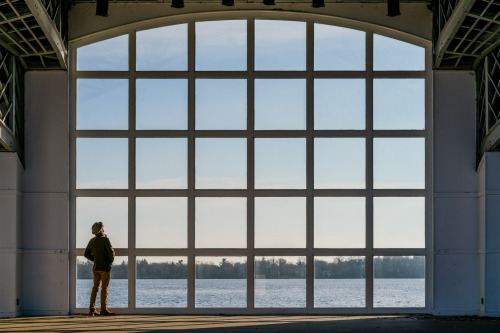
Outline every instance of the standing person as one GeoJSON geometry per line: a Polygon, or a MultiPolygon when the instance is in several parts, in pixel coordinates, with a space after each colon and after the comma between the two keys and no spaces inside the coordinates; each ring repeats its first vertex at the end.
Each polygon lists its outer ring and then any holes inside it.
{"type": "Polygon", "coordinates": [[[89,316],[99,315],[113,315],[115,314],[107,310],[107,306],[108,287],[110,279],[110,273],[115,254],[109,239],[105,233],[104,235],[104,227],[102,222],[95,222],[92,227],[92,233],[96,237],[91,238],[86,248],[84,255],[87,259],[94,262],[93,269],[93,280],[94,282],[90,300],[89,312],[89,316]],[[101,312],[96,312],[95,306],[99,287],[102,282],[101,295],[101,312]]]}

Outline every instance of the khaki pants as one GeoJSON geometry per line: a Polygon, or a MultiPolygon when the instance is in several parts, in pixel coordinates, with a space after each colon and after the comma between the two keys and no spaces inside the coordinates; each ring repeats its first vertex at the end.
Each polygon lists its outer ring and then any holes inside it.
{"type": "Polygon", "coordinates": [[[95,308],[96,300],[99,289],[100,284],[102,283],[101,294],[101,311],[107,309],[106,304],[107,304],[108,288],[110,280],[110,271],[93,271],[93,279],[94,283],[93,288],[91,294],[89,310],[93,311],[95,308]]]}

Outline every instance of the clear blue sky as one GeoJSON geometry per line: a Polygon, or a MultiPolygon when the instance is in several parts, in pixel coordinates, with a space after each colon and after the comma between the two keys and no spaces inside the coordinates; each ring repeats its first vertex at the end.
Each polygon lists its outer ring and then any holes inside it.
{"type": "MultiPolygon", "coordinates": [[[[250,126],[247,122],[247,81],[243,79],[204,79],[195,79],[195,130],[245,130],[250,126]]],[[[366,139],[361,137],[347,138],[315,138],[314,145],[314,188],[319,189],[366,189],[366,139]]],[[[366,79],[314,79],[314,130],[366,130],[366,79]]],[[[195,189],[247,189],[247,138],[195,138],[195,189]]],[[[128,79],[77,79],[77,130],[129,130],[129,84],[128,79]]],[[[136,130],[186,130],[188,126],[188,79],[136,79],[136,130]]],[[[374,79],[373,84],[373,124],[375,130],[419,130],[425,128],[425,83],[423,79],[374,79]]],[[[136,143],[136,189],[187,189],[188,138],[166,138],[137,138],[136,143]]],[[[374,189],[420,189],[425,187],[425,142],[423,138],[375,138],[373,142],[374,189]]],[[[255,79],[255,130],[306,130],[306,79],[255,79]]],[[[128,138],[77,138],[77,189],[128,189],[128,138]]],[[[306,189],[306,138],[256,138],[255,143],[255,189],[306,189]]],[[[241,197],[195,198],[195,246],[202,248],[246,248],[247,200],[241,197]]],[[[245,20],[196,22],[195,58],[196,70],[245,71],[247,67],[247,24],[245,20]]],[[[293,21],[255,20],[255,69],[259,71],[274,70],[306,70],[306,23],[293,21]]],[[[255,247],[305,248],[306,209],[305,198],[255,198],[255,247]]],[[[187,247],[187,198],[136,198],[136,247],[187,247]]],[[[340,198],[314,198],[315,247],[365,247],[365,198],[340,198]]],[[[374,247],[424,247],[425,202],[423,198],[374,198],[374,247]]],[[[365,32],[321,24],[314,24],[314,70],[365,71],[365,32]]],[[[137,32],[137,70],[187,71],[187,23],[137,32]]],[[[84,247],[91,236],[90,227],[95,220],[103,221],[115,247],[128,247],[128,200],[124,198],[77,198],[77,248],[84,247]]],[[[128,36],[124,35],[78,48],[77,70],[128,71],[128,36]]],[[[374,70],[425,70],[424,48],[379,35],[374,35],[374,70]]]]}

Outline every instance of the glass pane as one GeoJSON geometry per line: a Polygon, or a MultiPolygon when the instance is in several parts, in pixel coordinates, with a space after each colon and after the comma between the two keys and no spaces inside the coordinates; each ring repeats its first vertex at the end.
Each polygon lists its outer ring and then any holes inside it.
{"type": "Polygon", "coordinates": [[[187,189],[187,138],[141,138],[136,140],[136,189],[187,189]]]}
{"type": "MultiPolygon", "coordinates": [[[[77,274],[76,289],[76,308],[89,308],[89,304],[91,292],[93,285],[93,263],[82,256],[77,256],[76,261],[76,270],[77,274]]],[[[100,307],[100,289],[97,299],[100,307]]]]}
{"type": "Polygon", "coordinates": [[[409,256],[407,257],[389,256],[374,257],[374,307],[425,307],[425,256],[409,256]]]}
{"type": "Polygon", "coordinates": [[[86,248],[89,241],[94,236],[91,231],[93,223],[100,221],[103,222],[105,232],[108,236],[113,247],[116,248],[128,248],[128,199],[125,197],[78,197],[76,200],[76,248],[86,248]]]}
{"type": "MultiPolygon", "coordinates": [[[[128,256],[116,256],[114,259],[113,266],[111,270],[111,277],[108,291],[107,308],[124,308],[128,307],[128,256]]],[[[77,260],[76,307],[87,308],[89,307],[90,296],[93,286],[93,263],[89,261],[84,257],[77,256],[77,260]]],[[[101,288],[99,290],[96,300],[96,307],[98,310],[101,306],[100,300],[101,288]]]]}
{"type": "Polygon", "coordinates": [[[420,130],[425,128],[425,79],[374,79],[374,129],[411,129],[420,130]]]}
{"type": "Polygon", "coordinates": [[[195,244],[196,248],[245,248],[247,244],[247,235],[246,231],[247,227],[247,198],[206,198],[197,197],[195,203],[195,244]]]}
{"type": "Polygon", "coordinates": [[[141,130],[187,130],[188,98],[188,79],[138,79],[136,82],[136,129],[141,130]]]}
{"type": "Polygon", "coordinates": [[[128,129],[128,92],[129,88],[127,79],[77,79],[77,130],[124,130],[128,129]]]}
{"type": "Polygon", "coordinates": [[[257,197],[255,200],[255,248],[305,248],[306,244],[306,199],[301,197],[257,197]]]}
{"type": "Polygon", "coordinates": [[[366,175],[365,168],[366,152],[364,138],[315,138],[314,155],[314,185],[316,189],[340,188],[361,189],[365,188],[365,181],[366,175]]]}
{"type": "Polygon", "coordinates": [[[77,138],[77,168],[76,187],[79,189],[124,189],[128,188],[128,140],[124,138],[77,138]]]}
{"type": "Polygon", "coordinates": [[[255,130],[302,130],[306,129],[306,80],[302,79],[257,79],[255,82],[255,130]]]}
{"type": "Polygon", "coordinates": [[[246,257],[196,257],[195,276],[196,276],[195,287],[195,307],[200,308],[204,307],[221,308],[239,308],[247,306],[247,298],[246,257]]]}
{"type": "Polygon", "coordinates": [[[149,308],[164,307],[187,307],[187,257],[136,257],[136,305],[138,308],[143,307],[149,308]]]}
{"type": "Polygon", "coordinates": [[[196,130],[243,130],[247,128],[247,81],[240,79],[198,79],[196,82],[196,130]]]}
{"type": "Polygon", "coordinates": [[[365,257],[320,257],[316,256],[314,264],[314,307],[318,308],[341,307],[364,307],[366,303],[365,290],[366,286],[365,277],[365,257]]]}
{"type": "Polygon", "coordinates": [[[314,128],[317,130],[344,130],[353,129],[360,130],[365,129],[365,110],[366,106],[365,95],[365,79],[314,79],[314,128]]]}
{"type": "Polygon", "coordinates": [[[316,197],[314,200],[314,248],[365,248],[366,203],[364,197],[316,197]]]}
{"type": "Polygon", "coordinates": [[[306,23],[304,22],[270,20],[255,20],[255,70],[306,70],[306,23]]]}
{"type": "Polygon", "coordinates": [[[390,38],[375,34],[374,37],[374,70],[425,70],[425,49],[422,47],[390,38]]]}
{"type": "Polygon", "coordinates": [[[302,138],[257,138],[255,141],[255,188],[260,189],[306,189],[306,140],[302,138]]]}
{"type": "Polygon", "coordinates": [[[298,308],[306,306],[306,257],[296,257],[286,256],[284,257],[267,257],[255,258],[255,308],[262,308],[277,307],[284,308],[298,308]]]}
{"type": "Polygon", "coordinates": [[[246,145],[247,145],[246,139],[236,138],[196,138],[196,161],[195,165],[196,171],[196,178],[195,185],[197,189],[243,189],[247,187],[247,167],[246,163],[247,159],[246,145]]]}
{"type": "Polygon", "coordinates": [[[136,67],[138,71],[183,71],[187,70],[187,24],[174,25],[137,32],[136,52],[137,62],[136,67]]]}
{"type": "Polygon", "coordinates": [[[366,33],[362,31],[328,25],[320,24],[315,23],[314,26],[314,66],[315,70],[365,70],[365,47],[366,33]]]}
{"type": "Polygon", "coordinates": [[[136,200],[136,248],[187,248],[187,198],[183,197],[162,197],[158,198],[152,197],[138,197],[136,200]]]}
{"type": "Polygon", "coordinates": [[[88,70],[89,71],[127,71],[129,67],[128,60],[128,35],[123,35],[118,37],[112,38],[77,48],[77,70],[82,71],[88,70]]]}
{"type": "Polygon", "coordinates": [[[247,20],[228,20],[226,21],[195,22],[196,34],[196,70],[219,70],[242,71],[247,69],[247,20]]]}
{"type": "Polygon", "coordinates": [[[421,197],[380,197],[374,199],[374,247],[379,248],[425,248],[425,198],[421,197]]]}
{"type": "Polygon", "coordinates": [[[421,189],[425,188],[425,138],[374,138],[374,188],[378,189],[383,188],[393,189],[402,188],[410,188],[421,189]]]}

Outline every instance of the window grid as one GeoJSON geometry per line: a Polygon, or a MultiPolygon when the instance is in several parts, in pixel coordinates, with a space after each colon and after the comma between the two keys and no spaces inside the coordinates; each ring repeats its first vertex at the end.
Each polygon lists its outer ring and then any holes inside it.
{"type": "MultiPolygon", "coordinates": [[[[224,309],[228,313],[273,313],[282,310],[274,308],[254,308],[254,258],[262,256],[306,256],[306,308],[284,310],[290,313],[318,313],[347,312],[343,309],[314,308],[314,256],[365,256],[366,306],[362,308],[351,308],[346,310],[353,313],[373,313],[373,257],[381,255],[414,255],[426,257],[426,306],[422,308],[377,308],[376,312],[429,312],[431,302],[430,283],[431,272],[430,239],[430,152],[430,133],[429,98],[426,98],[426,130],[373,130],[373,78],[424,78],[426,82],[426,93],[429,97],[430,84],[428,47],[426,51],[426,71],[415,72],[397,71],[373,71],[373,31],[366,30],[366,71],[343,72],[339,71],[314,72],[314,21],[307,20],[306,71],[283,72],[279,71],[254,71],[254,19],[247,19],[247,72],[194,72],[195,19],[188,22],[188,72],[135,72],[135,31],[129,32],[129,72],[98,72],[72,71],[73,81],[77,78],[129,78],[129,129],[115,131],[75,130],[75,102],[72,117],[72,148],[77,137],[129,138],[129,188],[125,190],[83,190],[75,188],[75,153],[73,153],[72,184],[72,197],[107,196],[128,197],[129,209],[128,234],[128,248],[117,249],[118,254],[128,256],[129,304],[127,313],[142,313],[135,306],[135,258],[141,256],[188,256],[188,282],[187,309],[167,309],[167,313],[220,313],[221,309],[195,309],[195,256],[247,256],[247,309],[224,309]],[[188,139],[188,188],[184,190],[135,190],[135,139],[150,137],[183,137],[188,139]],[[135,197],[179,196],[188,198],[188,245],[186,249],[135,249],[135,197]],[[373,249],[373,198],[380,196],[421,196],[426,198],[425,248],[413,249],[373,249]],[[188,78],[188,130],[135,130],[135,81],[141,78],[188,78]],[[243,249],[196,249],[194,235],[194,202],[196,197],[219,197],[239,196],[247,198],[247,247],[243,249]],[[256,78],[306,78],[306,130],[254,131],[254,83],[256,78]],[[404,189],[373,189],[373,138],[416,137],[425,138],[426,153],[426,173],[425,190],[404,189]],[[195,82],[196,78],[242,78],[247,80],[247,129],[238,131],[206,130],[195,131],[195,82]],[[201,190],[195,188],[195,138],[207,138],[212,137],[247,138],[247,190],[201,190]],[[366,247],[362,249],[314,249],[314,197],[340,197],[349,196],[366,198],[366,247]],[[314,140],[317,136],[338,138],[353,137],[366,138],[366,188],[358,190],[344,189],[314,189],[314,140]],[[366,128],[362,130],[314,130],[314,81],[318,78],[364,78],[366,83],[366,128]],[[306,197],[306,249],[254,249],[255,197],[306,197]],[[306,138],[306,189],[274,190],[254,189],[255,161],[255,138],[306,138]]],[[[75,249],[72,245],[72,259],[83,254],[83,249],[75,249]]],[[[72,222],[76,224],[74,198],[72,204],[72,222]]],[[[76,289],[73,284],[71,308],[75,311],[74,293],[76,289]]],[[[146,312],[157,313],[158,309],[150,309],[146,312]]],[[[71,244],[76,244],[74,232],[71,244]]],[[[76,265],[73,259],[72,272],[76,265]]]]}

